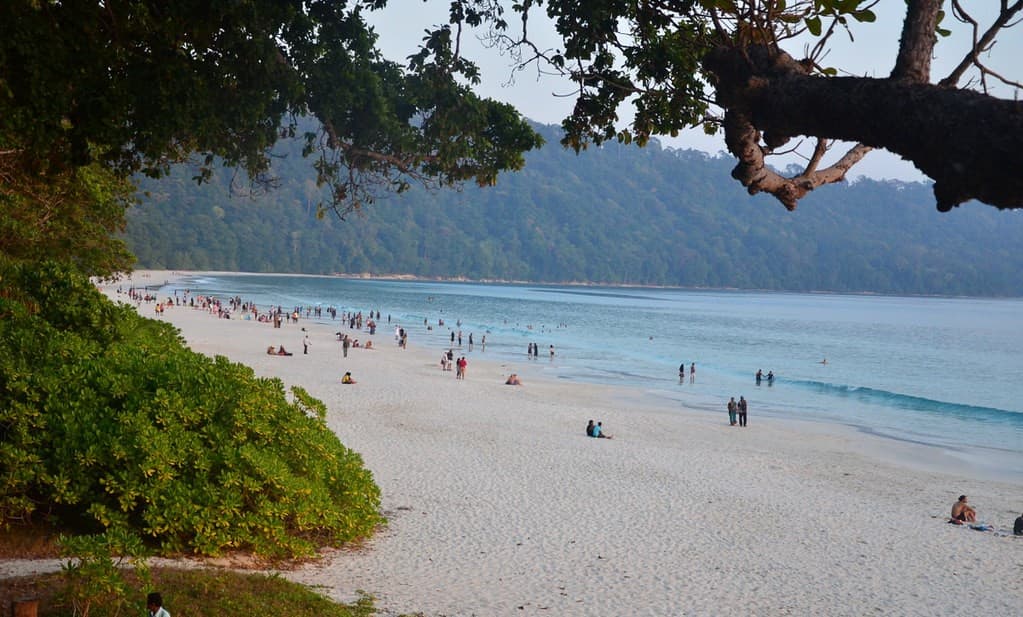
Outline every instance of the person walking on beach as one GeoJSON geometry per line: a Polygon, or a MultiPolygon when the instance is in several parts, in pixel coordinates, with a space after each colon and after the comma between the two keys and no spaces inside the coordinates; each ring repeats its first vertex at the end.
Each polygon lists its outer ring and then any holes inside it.
{"type": "Polygon", "coordinates": [[[738,411],[738,421],[740,427],[747,427],[747,407],[748,405],[746,399],[741,395],[737,405],[738,411]]]}
{"type": "Polygon", "coordinates": [[[346,358],[348,357],[348,351],[351,345],[351,341],[346,333],[342,337],[342,347],[343,357],[346,358]]]}
{"type": "Polygon", "coordinates": [[[731,397],[727,405],[727,409],[729,418],[729,426],[736,426],[737,404],[734,398],[735,397],[731,397]]]}
{"type": "Polygon", "coordinates": [[[468,350],[469,352],[473,351],[473,343],[474,345],[473,338],[473,333],[470,333],[468,337],[468,350]]]}
{"type": "Polygon", "coordinates": [[[309,347],[311,344],[308,335],[305,335],[303,339],[303,351],[304,355],[308,355],[308,351],[309,347]]]}
{"type": "Polygon", "coordinates": [[[553,360],[555,356],[555,350],[553,345],[550,345],[549,350],[549,355],[551,360],[553,360]]]}

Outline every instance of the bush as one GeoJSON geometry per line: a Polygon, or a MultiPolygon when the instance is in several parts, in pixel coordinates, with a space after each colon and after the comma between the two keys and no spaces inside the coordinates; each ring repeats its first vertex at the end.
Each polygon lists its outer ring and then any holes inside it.
{"type": "Polygon", "coordinates": [[[212,359],[186,349],[178,332],[168,324],[142,318],[131,309],[108,301],[83,277],[57,264],[27,265],[0,263],[0,345],[8,352],[0,357],[0,522],[5,524],[42,515],[77,533],[132,530],[162,553],[182,552],[215,555],[229,549],[243,549],[274,557],[309,555],[320,545],[336,545],[369,535],[380,522],[379,490],[358,454],[344,447],[324,423],[324,405],[296,387],[289,402],[281,380],[257,378],[251,369],[221,357],[212,359]]]}

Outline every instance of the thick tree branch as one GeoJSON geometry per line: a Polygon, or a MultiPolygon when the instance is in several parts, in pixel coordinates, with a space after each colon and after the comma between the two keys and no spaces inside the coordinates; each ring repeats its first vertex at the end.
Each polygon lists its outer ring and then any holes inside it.
{"type": "Polygon", "coordinates": [[[771,176],[761,171],[759,131],[788,136],[803,135],[849,141],[886,149],[910,161],[933,180],[938,209],[944,211],[970,199],[978,199],[1000,208],[1023,208],[1023,108],[1023,102],[1004,100],[971,91],[951,90],[934,85],[886,79],[809,76],[785,54],[764,49],[745,55],[723,48],[708,55],[704,66],[718,78],[717,90],[720,102],[732,117],[725,124],[728,149],[741,160],[734,175],[752,191],[763,190],[772,192],[790,209],[801,195],[786,187],[777,194],[771,176]]]}

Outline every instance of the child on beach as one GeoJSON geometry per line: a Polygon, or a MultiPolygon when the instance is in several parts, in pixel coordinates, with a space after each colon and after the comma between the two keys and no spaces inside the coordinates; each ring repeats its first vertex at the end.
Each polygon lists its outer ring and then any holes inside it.
{"type": "Polygon", "coordinates": [[[592,437],[597,438],[601,438],[610,439],[614,437],[609,434],[603,433],[602,422],[597,422],[597,424],[593,427],[592,432],[592,437]]]}
{"type": "Polygon", "coordinates": [[[170,613],[166,609],[162,607],[162,597],[160,593],[156,592],[152,592],[147,595],[147,609],[149,617],[170,617],[170,613]]]}

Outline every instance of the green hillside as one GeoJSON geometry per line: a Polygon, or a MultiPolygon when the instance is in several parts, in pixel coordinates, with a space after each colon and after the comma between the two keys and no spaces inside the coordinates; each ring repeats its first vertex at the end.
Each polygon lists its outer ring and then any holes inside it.
{"type": "Polygon", "coordinates": [[[539,126],[549,145],[528,155],[524,171],[501,176],[496,187],[443,191],[415,188],[401,195],[388,195],[343,221],[332,215],[316,219],[317,204],[323,199],[296,145],[281,144],[275,170],[281,183],[276,190],[257,196],[236,194],[249,186],[231,170],[225,170],[208,185],[197,186],[189,169],[179,169],[168,179],[142,182],[146,194],[141,205],[129,211],[127,242],[138,257],[138,267],[267,272],[403,274],[431,277],[790,290],[998,296],[1023,296],[1023,255],[1018,249],[1023,238],[1023,216],[970,203],[945,215],[935,211],[929,185],[865,180],[821,188],[802,201],[797,212],[787,212],[772,198],[748,195],[729,175],[733,159],[651,145],[645,148],[612,144],[577,155],[558,146],[558,129],[539,126]]]}

